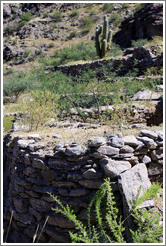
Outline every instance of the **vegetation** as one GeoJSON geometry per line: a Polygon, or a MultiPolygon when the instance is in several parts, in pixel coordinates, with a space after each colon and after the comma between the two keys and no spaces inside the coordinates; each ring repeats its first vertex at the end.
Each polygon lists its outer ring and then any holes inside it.
{"type": "Polygon", "coordinates": [[[107,52],[107,51],[111,49],[112,32],[111,28],[109,31],[108,28],[108,20],[105,14],[104,19],[104,23],[103,25],[99,25],[96,27],[95,36],[95,43],[97,55],[101,58],[105,57],[107,52]]]}
{"type": "Polygon", "coordinates": [[[4,117],[3,118],[3,123],[4,133],[6,133],[12,129],[13,122],[12,122],[14,118],[14,116],[9,116],[11,115],[4,117]]]}
{"type": "Polygon", "coordinates": [[[58,11],[54,12],[54,14],[52,15],[52,19],[56,22],[59,22],[62,18],[62,13],[59,11],[58,11]]]}
{"type": "MultiPolygon", "coordinates": [[[[72,243],[126,243],[125,234],[124,235],[125,229],[124,222],[119,214],[119,211],[117,207],[115,198],[111,187],[111,183],[109,179],[106,179],[104,183],[100,187],[92,199],[87,210],[88,220],[88,225],[84,225],[83,222],[79,221],[73,211],[67,204],[66,208],[59,199],[53,195],[49,193],[49,194],[54,200],[57,203],[58,207],[51,209],[56,213],[60,213],[66,217],[67,217],[69,221],[74,222],[75,226],[76,232],[69,232],[72,243]],[[91,222],[91,211],[94,205],[96,220],[95,224],[91,222]]],[[[137,231],[131,230],[133,241],[135,243],[150,243],[154,242],[157,243],[161,243],[163,230],[162,225],[159,224],[160,218],[159,213],[154,213],[153,210],[143,210],[139,209],[139,205],[141,205],[145,200],[154,198],[161,188],[158,184],[154,184],[140,197],[140,189],[138,190],[138,194],[135,202],[131,203],[132,207],[130,216],[134,218],[135,225],[137,226],[137,231]]]]}

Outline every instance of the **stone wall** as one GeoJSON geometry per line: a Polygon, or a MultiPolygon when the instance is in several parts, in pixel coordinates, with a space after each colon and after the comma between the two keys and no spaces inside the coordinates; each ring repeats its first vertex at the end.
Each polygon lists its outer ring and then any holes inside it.
{"type": "MultiPolygon", "coordinates": [[[[7,241],[11,243],[32,243],[36,229],[38,228],[37,239],[45,222],[45,226],[40,238],[39,242],[44,243],[66,243],[70,242],[68,231],[74,231],[74,225],[65,218],[58,214],[54,214],[51,208],[57,206],[54,201],[46,192],[50,192],[59,197],[63,204],[69,204],[73,209],[79,218],[86,223],[87,218],[86,209],[93,195],[103,182],[105,177],[110,177],[112,183],[112,187],[117,203],[117,205],[124,217],[128,215],[130,207],[128,203],[128,199],[133,200],[141,184],[143,193],[150,185],[150,181],[158,181],[162,183],[163,173],[163,136],[162,132],[153,132],[146,130],[141,130],[139,137],[129,136],[124,137],[120,134],[97,138],[90,139],[86,146],[81,146],[75,143],[68,145],[62,142],[52,146],[45,142],[43,136],[37,135],[30,135],[26,138],[7,136],[4,141],[4,169],[7,174],[4,180],[4,236],[6,234],[11,214],[13,210],[13,216],[9,235],[7,241]]],[[[153,201],[149,201],[147,207],[154,207],[153,201]]]]}
{"type": "Polygon", "coordinates": [[[157,55],[154,52],[154,46],[153,46],[149,48],[142,47],[138,47],[133,49],[127,49],[124,53],[122,57],[123,58],[113,59],[115,58],[99,60],[89,63],[70,65],[61,65],[56,67],[56,70],[58,70],[62,72],[67,75],[71,75],[74,76],[79,75],[83,72],[85,72],[90,69],[95,70],[96,74],[99,78],[103,76],[103,72],[99,69],[103,67],[111,73],[116,71],[116,75],[122,76],[136,68],[139,70],[139,75],[141,75],[145,72],[147,68],[153,67],[157,67],[159,70],[163,65],[163,54],[157,55]],[[138,61],[137,63],[135,62],[138,61]]]}

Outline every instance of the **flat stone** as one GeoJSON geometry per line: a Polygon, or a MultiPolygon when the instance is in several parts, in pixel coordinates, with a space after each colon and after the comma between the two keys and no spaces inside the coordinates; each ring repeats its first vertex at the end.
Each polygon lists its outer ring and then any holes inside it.
{"type": "Polygon", "coordinates": [[[29,213],[23,214],[16,213],[14,210],[13,216],[15,220],[20,222],[26,225],[31,224],[35,223],[34,222],[34,220],[30,214],[29,213]]]}
{"type": "Polygon", "coordinates": [[[89,189],[98,189],[101,185],[103,182],[102,180],[80,180],[79,183],[81,185],[84,187],[88,188],[89,189]]]}
{"type": "Polygon", "coordinates": [[[59,171],[63,170],[64,172],[68,172],[70,169],[70,171],[72,170],[76,170],[80,169],[83,164],[81,162],[77,163],[72,163],[63,159],[59,159],[49,158],[48,165],[49,166],[54,169],[57,170],[61,170],[59,171]]]}
{"type": "Polygon", "coordinates": [[[70,146],[66,148],[65,154],[68,156],[79,156],[85,154],[86,151],[82,146],[78,145],[77,146],[71,147],[70,146]]]}
{"type": "Polygon", "coordinates": [[[114,159],[123,159],[130,158],[135,155],[132,153],[124,153],[117,155],[113,156],[114,159]]]}
{"type": "Polygon", "coordinates": [[[41,173],[42,177],[47,180],[49,181],[53,181],[58,175],[59,173],[53,170],[42,170],[41,173]]]}
{"type": "Polygon", "coordinates": [[[60,187],[71,188],[75,188],[78,186],[74,183],[69,181],[52,181],[53,188],[54,187],[60,187]]]}
{"type": "Polygon", "coordinates": [[[72,197],[78,197],[86,195],[89,193],[89,190],[84,188],[76,188],[78,189],[74,189],[70,191],[68,195],[72,197]]]}
{"type": "Polygon", "coordinates": [[[158,134],[158,138],[162,140],[163,140],[163,131],[157,131],[156,133],[158,134]]]}
{"type": "Polygon", "coordinates": [[[79,173],[76,172],[72,173],[68,173],[67,175],[67,179],[70,180],[77,181],[82,179],[83,177],[82,173],[79,173]]]}
{"type": "Polygon", "coordinates": [[[145,155],[142,160],[143,163],[147,164],[151,162],[151,158],[149,156],[145,155]]]}
{"type": "Polygon", "coordinates": [[[96,159],[100,159],[108,157],[107,156],[103,154],[98,152],[93,152],[95,153],[90,153],[89,156],[95,158],[96,159]]]}
{"type": "Polygon", "coordinates": [[[97,171],[93,168],[91,168],[89,169],[83,173],[83,177],[87,179],[100,179],[102,176],[102,172],[98,171],[97,171]]]}
{"type": "Polygon", "coordinates": [[[157,163],[150,163],[148,167],[148,172],[149,176],[160,175],[158,174],[163,174],[163,166],[157,163]]]}
{"type": "Polygon", "coordinates": [[[88,146],[89,147],[91,148],[94,147],[96,148],[101,146],[102,145],[106,144],[106,139],[102,137],[94,137],[96,138],[92,138],[87,141],[89,141],[88,146]]]}
{"type": "Polygon", "coordinates": [[[138,146],[139,143],[137,139],[132,135],[128,136],[123,137],[124,144],[127,145],[135,147],[138,146]]]}
{"type": "Polygon", "coordinates": [[[50,193],[55,193],[56,191],[54,187],[47,186],[49,187],[45,186],[41,186],[33,185],[32,190],[33,191],[37,192],[38,193],[43,193],[41,194],[49,192],[50,193]]]}
{"type": "Polygon", "coordinates": [[[131,168],[131,164],[127,161],[118,161],[107,159],[103,159],[101,160],[100,161],[101,167],[103,170],[106,176],[111,178],[115,178],[121,173],[125,171],[130,169],[131,168]]]}
{"type": "Polygon", "coordinates": [[[17,141],[17,145],[19,148],[23,148],[23,149],[27,148],[29,144],[33,144],[36,142],[33,140],[25,140],[21,139],[17,141]]]}
{"type": "MultiPolygon", "coordinates": [[[[33,216],[35,216],[38,222],[42,220],[43,216],[38,212],[34,209],[32,207],[29,208],[29,213],[32,214],[33,216]]],[[[31,225],[32,226],[32,225],[31,225]]],[[[34,233],[34,232],[33,233],[34,233]]],[[[34,234],[33,235],[34,235],[34,234]]]]}
{"type": "Polygon", "coordinates": [[[30,166],[26,168],[25,168],[23,172],[26,176],[28,176],[32,175],[35,171],[35,169],[30,166]]]}
{"type": "Polygon", "coordinates": [[[113,147],[118,148],[120,148],[124,146],[124,142],[123,139],[116,136],[117,137],[113,137],[109,138],[108,143],[110,145],[113,147]]]}
{"type": "Polygon", "coordinates": [[[25,166],[26,165],[31,165],[31,162],[29,154],[25,154],[24,159],[25,166]]]}
{"type": "Polygon", "coordinates": [[[140,133],[142,136],[146,136],[153,139],[157,139],[158,135],[156,132],[146,130],[142,129],[140,133]]]}
{"type": "Polygon", "coordinates": [[[48,166],[44,163],[45,162],[39,159],[34,158],[32,162],[32,166],[35,168],[41,169],[44,170],[48,170],[48,166]]]}
{"type": "Polygon", "coordinates": [[[119,154],[119,150],[120,149],[109,146],[100,146],[97,151],[102,154],[110,156],[117,155],[119,154]]]}
{"type": "Polygon", "coordinates": [[[66,232],[66,233],[63,232],[62,234],[62,230],[60,227],[60,232],[57,228],[56,226],[56,228],[50,225],[46,224],[45,229],[44,227],[44,231],[49,237],[50,239],[50,237],[53,238],[53,244],[54,242],[59,243],[68,243],[72,242],[70,240],[69,233],[66,232]]]}
{"type": "Polygon", "coordinates": [[[17,177],[16,176],[15,181],[17,184],[26,188],[31,187],[31,185],[25,178],[17,177]]]}
{"type": "Polygon", "coordinates": [[[38,134],[31,134],[33,135],[28,135],[28,139],[40,140],[44,138],[44,135],[38,134]]]}
{"type": "Polygon", "coordinates": [[[155,149],[157,146],[157,145],[153,139],[146,137],[142,137],[138,136],[137,139],[143,142],[147,147],[151,149],[155,149]]]}
{"type": "Polygon", "coordinates": [[[124,146],[120,148],[120,154],[123,153],[133,153],[134,152],[134,148],[132,148],[132,147],[128,145],[124,145],[124,146]]]}
{"type": "Polygon", "coordinates": [[[27,148],[31,151],[37,151],[43,149],[44,149],[45,145],[45,143],[40,143],[42,142],[38,143],[33,143],[29,144],[27,148]]]}
{"type": "Polygon", "coordinates": [[[29,201],[30,201],[30,203],[34,210],[38,211],[39,212],[47,212],[51,210],[52,204],[47,202],[40,199],[31,198],[29,201]]]}
{"type": "Polygon", "coordinates": [[[61,228],[67,228],[72,229],[70,228],[75,228],[75,224],[73,222],[69,222],[69,220],[62,215],[57,214],[55,215],[50,215],[47,223],[50,225],[55,226],[57,226],[61,228]]]}
{"type": "Polygon", "coordinates": [[[13,197],[13,201],[15,208],[17,212],[22,214],[23,213],[27,213],[28,211],[28,204],[29,206],[27,199],[23,199],[18,196],[17,197],[13,197]]]}

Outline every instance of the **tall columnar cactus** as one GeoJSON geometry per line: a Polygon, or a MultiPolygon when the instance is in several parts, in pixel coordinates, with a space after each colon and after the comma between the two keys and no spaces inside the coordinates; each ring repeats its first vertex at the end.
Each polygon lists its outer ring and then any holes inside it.
{"type": "Polygon", "coordinates": [[[105,57],[108,50],[110,50],[111,46],[112,34],[112,29],[108,30],[108,20],[105,14],[104,19],[104,24],[102,25],[97,25],[95,33],[95,43],[97,55],[101,58],[105,57]]]}

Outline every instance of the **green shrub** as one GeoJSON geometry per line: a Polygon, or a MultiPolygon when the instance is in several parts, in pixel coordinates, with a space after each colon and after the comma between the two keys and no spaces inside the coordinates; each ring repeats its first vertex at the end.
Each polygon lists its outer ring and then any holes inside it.
{"type": "Polygon", "coordinates": [[[28,95],[22,96],[22,100],[20,104],[22,108],[23,118],[23,122],[29,129],[29,131],[36,130],[40,127],[44,127],[46,122],[52,117],[56,118],[57,104],[58,96],[47,90],[43,91],[39,90],[34,90],[36,91],[31,91],[28,95]]]}
{"type": "Polygon", "coordinates": [[[69,16],[72,18],[78,16],[78,11],[77,10],[73,10],[70,14],[69,16]]]}
{"type": "Polygon", "coordinates": [[[49,43],[47,47],[49,48],[53,48],[54,47],[54,43],[52,42],[50,43],[49,43]]]}
{"type": "Polygon", "coordinates": [[[12,121],[14,118],[14,116],[5,116],[7,117],[3,117],[3,121],[4,133],[6,133],[11,130],[13,125],[13,121],[12,121]]]}
{"type": "Polygon", "coordinates": [[[135,5],[135,10],[134,11],[136,12],[145,7],[145,3],[138,3],[136,4],[135,5]]]}
{"type": "Polygon", "coordinates": [[[29,56],[30,52],[30,51],[31,50],[28,49],[24,50],[23,56],[25,57],[25,58],[29,56]]]}
{"type": "Polygon", "coordinates": [[[43,16],[43,18],[47,18],[48,17],[48,13],[44,13],[43,16]]]}
{"type": "Polygon", "coordinates": [[[56,22],[59,22],[62,18],[62,13],[59,11],[58,11],[54,12],[54,14],[52,15],[52,19],[56,22]]]}
{"type": "Polygon", "coordinates": [[[112,3],[106,3],[102,6],[101,10],[102,8],[102,11],[111,12],[114,10],[114,4],[112,3]]]}
{"type": "Polygon", "coordinates": [[[70,33],[68,37],[68,39],[72,39],[72,38],[76,37],[77,33],[77,31],[75,30],[71,32],[70,33]]]}
{"type": "Polygon", "coordinates": [[[110,15],[110,21],[112,25],[113,23],[114,27],[117,27],[121,22],[120,17],[121,19],[121,14],[119,13],[114,13],[110,15]]]}
{"type": "Polygon", "coordinates": [[[132,45],[130,46],[135,47],[140,47],[145,45],[149,42],[148,39],[137,39],[139,40],[134,40],[132,41],[132,45]]]}
{"type": "Polygon", "coordinates": [[[80,20],[80,27],[83,29],[91,29],[93,25],[94,21],[92,17],[88,16],[84,16],[86,17],[82,17],[80,20]]]}
{"type": "MultiPolygon", "coordinates": [[[[66,204],[66,208],[59,199],[50,193],[48,193],[54,200],[58,206],[51,209],[56,213],[60,213],[66,217],[67,217],[69,221],[74,222],[75,226],[76,232],[69,232],[72,243],[126,243],[124,232],[125,231],[124,222],[121,217],[119,213],[114,195],[112,191],[110,179],[106,179],[104,183],[100,187],[92,199],[87,210],[88,224],[86,225],[82,222],[78,220],[72,209],[66,204]],[[91,221],[91,211],[94,207],[96,218],[96,222],[92,224],[91,221]]],[[[131,203],[132,207],[131,215],[135,218],[135,223],[137,226],[137,231],[131,230],[134,243],[154,243],[161,243],[161,239],[163,232],[162,225],[159,225],[160,217],[159,213],[155,213],[151,210],[142,210],[138,208],[145,200],[154,198],[159,191],[160,187],[158,184],[153,184],[140,198],[139,194],[140,190],[139,188],[138,193],[135,203],[131,203]]]]}
{"type": "Polygon", "coordinates": [[[23,13],[21,17],[22,21],[26,21],[27,22],[31,20],[32,18],[32,13],[30,12],[27,12],[23,13]]]}

